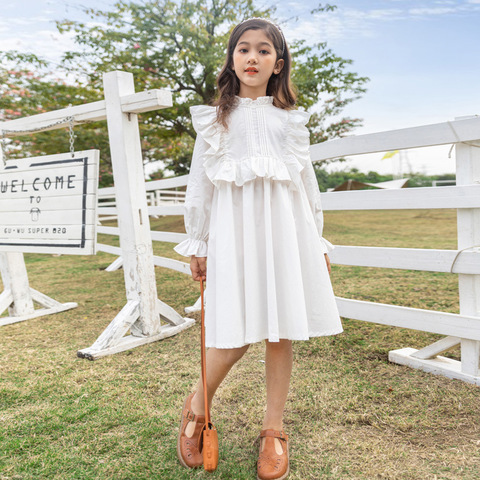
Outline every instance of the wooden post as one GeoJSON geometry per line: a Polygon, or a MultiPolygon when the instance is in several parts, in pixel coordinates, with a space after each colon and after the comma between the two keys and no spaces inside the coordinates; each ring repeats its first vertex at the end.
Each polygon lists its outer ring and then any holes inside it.
{"type": "MultiPolygon", "coordinates": [[[[479,360],[480,356],[480,341],[467,338],[448,336],[419,350],[411,348],[405,348],[389,352],[389,360],[393,362],[458,379],[480,386],[479,360]],[[460,343],[461,347],[461,362],[439,355],[460,343]]],[[[474,185],[480,183],[480,142],[471,141],[465,144],[459,141],[456,145],[456,186],[474,185]]],[[[480,251],[480,208],[457,208],[457,244],[458,251],[464,249],[480,251]]],[[[480,275],[472,273],[458,273],[459,289],[460,314],[472,317],[480,317],[480,275]]],[[[476,117],[461,117],[454,120],[464,120],[476,117]]]]}
{"type": "Polygon", "coordinates": [[[123,114],[120,97],[135,93],[133,75],[125,72],[111,72],[104,75],[104,89],[109,137],[119,222],[121,248],[124,262],[124,273],[127,301],[138,301],[140,308],[139,321],[132,325],[132,334],[139,336],[155,334],[161,329],[156,313],[156,302],[157,296],[153,260],[153,253],[149,222],[138,120],[138,114],[123,114]]]}
{"type": "Polygon", "coordinates": [[[2,252],[0,255],[0,270],[4,286],[4,290],[0,295],[0,315],[7,307],[9,310],[9,316],[0,318],[0,326],[11,324],[71,309],[77,307],[77,303],[71,302],[61,303],[35,290],[29,286],[27,272],[22,252],[2,252]],[[35,310],[33,301],[37,302],[42,308],[35,310]]]}
{"type": "Polygon", "coordinates": [[[2,296],[4,300],[0,304],[0,313],[8,307],[10,316],[20,317],[34,313],[34,307],[30,291],[27,272],[23,257],[23,253],[17,252],[10,252],[6,253],[0,253],[0,268],[4,289],[2,296]]]}
{"type": "Polygon", "coordinates": [[[104,90],[107,121],[113,169],[120,235],[127,303],[123,309],[112,321],[91,347],[77,352],[78,357],[93,360],[100,357],[129,349],[142,344],[149,343],[173,335],[194,324],[194,320],[181,317],[176,311],[158,299],[154,269],[153,254],[139,130],[137,113],[124,112],[121,98],[135,95],[133,77],[131,73],[116,71],[104,74],[104,90]],[[123,336],[130,329],[131,335],[123,336]],[[162,326],[161,319],[168,323],[162,326]]]}
{"type": "MultiPolygon", "coordinates": [[[[470,142],[473,144],[457,143],[456,148],[456,177],[457,185],[471,185],[480,183],[480,142],[470,142]]],[[[458,250],[480,244],[480,208],[472,208],[470,209],[457,209],[458,250]]],[[[460,314],[480,317],[480,274],[458,274],[459,288],[460,314]]],[[[461,372],[475,377],[479,377],[480,342],[468,339],[461,339],[461,372]]],[[[461,117],[461,119],[474,117],[461,117]]],[[[478,252],[480,247],[476,247],[478,252]]]]}

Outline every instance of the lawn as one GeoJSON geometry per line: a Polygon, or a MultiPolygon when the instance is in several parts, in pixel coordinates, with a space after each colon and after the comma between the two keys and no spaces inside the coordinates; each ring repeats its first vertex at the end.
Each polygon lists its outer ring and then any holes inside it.
{"type": "MultiPolygon", "coordinates": [[[[220,440],[220,461],[218,470],[213,474],[183,469],[175,458],[179,415],[184,398],[194,385],[199,375],[199,324],[170,338],[92,362],[75,357],[77,350],[90,346],[126,302],[122,270],[111,273],[103,271],[116,257],[101,253],[90,257],[25,254],[31,286],[61,302],[78,302],[78,308],[62,313],[1,327],[0,372],[0,480],[55,479],[101,479],[109,480],[210,478],[215,479],[253,479],[258,448],[252,444],[260,429],[265,400],[263,344],[254,344],[221,385],[212,409],[220,440]]],[[[285,416],[285,429],[290,436],[291,479],[338,479],[347,480],[402,479],[407,480],[480,479],[480,432],[479,387],[389,363],[388,351],[404,347],[420,348],[442,337],[429,333],[343,319],[343,334],[294,343],[295,366],[285,416]]],[[[396,211],[326,212],[324,235],[334,244],[456,249],[456,210],[401,210],[396,211]]],[[[459,313],[458,282],[455,274],[333,265],[331,277],[336,296],[459,313]]],[[[181,313],[198,299],[199,285],[187,275],[156,267],[158,297],[181,313]]],[[[183,218],[169,217],[152,220],[152,229],[183,232],[183,218]]],[[[172,250],[173,244],[154,244],[156,254],[186,260],[172,250]]],[[[99,241],[113,244],[115,239],[100,234],[99,241]]],[[[459,349],[453,349],[445,355],[459,359],[459,349]]]]}

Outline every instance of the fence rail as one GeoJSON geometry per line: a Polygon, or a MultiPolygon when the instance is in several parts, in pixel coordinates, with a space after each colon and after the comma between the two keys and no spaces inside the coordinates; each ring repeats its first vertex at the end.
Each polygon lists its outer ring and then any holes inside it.
{"type": "MultiPolygon", "coordinates": [[[[452,143],[456,145],[457,185],[438,188],[432,187],[390,190],[341,191],[320,194],[324,211],[358,210],[457,209],[459,250],[375,247],[338,245],[330,254],[332,263],[345,265],[456,273],[459,277],[460,314],[456,314],[336,297],[340,315],[347,318],[447,335],[445,339],[419,350],[406,348],[389,352],[389,360],[480,385],[479,366],[480,338],[480,247],[480,218],[480,134],[480,117],[473,117],[438,124],[344,138],[310,146],[312,162],[331,158],[409,148],[432,146],[452,143]],[[460,343],[462,348],[462,359],[459,363],[438,355],[460,343]]],[[[154,206],[148,208],[149,215],[183,215],[183,204],[154,206]]],[[[189,274],[189,264],[155,255],[154,264],[189,274]]],[[[161,191],[186,185],[188,176],[148,183],[161,191]]],[[[151,232],[152,240],[177,243],[186,238],[186,234],[167,232],[151,232]]],[[[120,255],[121,250],[117,247],[99,245],[97,249],[120,255]]],[[[119,230],[112,227],[100,227],[98,232],[115,236],[119,230]]],[[[112,207],[99,207],[100,214],[114,214],[117,210],[112,207]]],[[[122,261],[116,261],[116,269],[122,261]]]]}

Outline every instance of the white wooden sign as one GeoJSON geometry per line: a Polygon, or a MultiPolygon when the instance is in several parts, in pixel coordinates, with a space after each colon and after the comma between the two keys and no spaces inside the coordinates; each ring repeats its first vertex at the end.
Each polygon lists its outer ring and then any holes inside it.
{"type": "Polygon", "coordinates": [[[21,159],[9,161],[0,172],[0,251],[75,254],[95,254],[96,242],[97,200],[99,150],[89,150],[75,153],[74,157],[69,153],[21,159]]]}

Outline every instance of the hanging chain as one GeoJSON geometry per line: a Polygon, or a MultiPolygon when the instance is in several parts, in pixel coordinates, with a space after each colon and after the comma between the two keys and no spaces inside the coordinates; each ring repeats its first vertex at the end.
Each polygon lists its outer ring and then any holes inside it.
{"type": "Polygon", "coordinates": [[[40,127],[21,130],[15,130],[1,129],[2,134],[1,145],[3,156],[4,163],[7,159],[6,138],[6,134],[18,134],[39,132],[61,124],[68,123],[69,125],[69,134],[70,152],[73,159],[74,155],[74,142],[75,136],[73,130],[75,118],[74,116],[69,116],[54,122],[40,127]]]}
{"type": "Polygon", "coordinates": [[[74,118],[75,117],[72,116],[68,117],[69,121],[69,136],[70,150],[71,156],[73,159],[75,155],[74,150],[74,141],[75,137],[73,128],[74,126],[74,118]]]}
{"type": "Polygon", "coordinates": [[[40,127],[21,130],[14,130],[2,129],[3,134],[7,133],[16,134],[39,132],[50,128],[61,124],[67,123],[72,121],[72,118],[74,121],[74,116],[69,116],[64,118],[50,124],[44,125],[40,127]]]}
{"type": "Polygon", "coordinates": [[[1,149],[1,155],[3,162],[4,166],[6,164],[7,160],[7,159],[6,138],[4,129],[3,131],[2,129],[1,149]]]}

